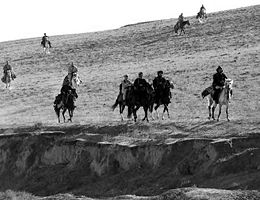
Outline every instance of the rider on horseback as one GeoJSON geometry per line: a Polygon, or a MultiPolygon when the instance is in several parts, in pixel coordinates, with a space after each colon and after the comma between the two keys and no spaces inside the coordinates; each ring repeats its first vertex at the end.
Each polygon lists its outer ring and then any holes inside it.
{"type": "Polygon", "coordinates": [[[5,76],[6,75],[8,70],[11,70],[12,72],[12,67],[10,66],[8,61],[6,61],[6,63],[3,68],[3,72],[5,76]]]}
{"type": "Polygon", "coordinates": [[[72,61],[68,68],[68,74],[64,79],[61,90],[61,94],[59,94],[56,98],[60,105],[61,106],[66,104],[66,100],[70,91],[72,91],[72,93],[74,97],[74,102],[78,96],[75,88],[73,88],[72,84],[72,80],[73,76],[78,72],[77,66],[76,68],[72,61]]]}
{"type": "Polygon", "coordinates": [[[16,76],[13,71],[11,66],[7,60],[6,63],[3,68],[3,74],[4,74],[2,78],[2,81],[5,82],[8,71],[9,69],[11,73],[11,77],[13,81],[16,77],[16,76]]]}
{"type": "Polygon", "coordinates": [[[122,94],[123,100],[124,103],[126,100],[126,96],[127,88],[131,86],[132,86],[132,84],[128,79],[128,75],[124,75],[124,80],[121,82],[120,87],[120,94],[122,94]]]}
{"type": "Polygon", "coordinates": [[[69,85],[72,85],[72,81],[73,75],[77,73],[78,71],[78,69],[73,63],[72,61],[68,68],[68,77],[69,85]]]}
{"type": "Polygon", "coordinates": [[[44,48],[45,46],[45,45],[48,40],[48,35],[47,37],[46,33],[44,33],[44,37],[43,35],[41,43],[44,48]]]}
{"type": "Polygon", "coordinates": [[[184,20],[183,13],[181,13],[178,18],[178,22],[177,22],[179,25],[180,27],[181,25],[184,20]]]}
{"type": "Polygon", "coordinates": [[[147,84],[148,84],[146,80],[143,77],[143,73],[141,72],[139,72],[138,77],[134,82],[134,88],[135,94],[138,96],[136,97],[145,96],[147,95],[146,87],[147,89],[147,84]]]}
{"type": "Polygon", "coordinates": [[[153,85],[155,92],[155,102],[158,103],[159,103],[160,98],[162,90],[165,88],[166,84],[166,79],[161,75],[163,75],[163,71],[158,71],[157,74],[158,75],[153,81],[153,85]]]}
{"type": "Polygon", "coordinates": [[[214,101],[218,104],[218,98],[220,93],[223,88],[225,81],[227,78],[227,77],[223,72],[223,70],[219,65],[217,69],[215,70],[218,72],[213,75],[213,81],[212,86],[214,91],[213,96],[214,101]]]}
{"type": "Polygon", "coordinates": [[[200,9],[200,13],[204,15],[206,11],[206,10],[203,4],[202,5],[200,9]]]}

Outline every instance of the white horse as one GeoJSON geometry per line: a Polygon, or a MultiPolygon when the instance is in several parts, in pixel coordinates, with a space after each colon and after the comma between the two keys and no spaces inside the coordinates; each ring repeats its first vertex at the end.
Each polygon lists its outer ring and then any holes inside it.
{"type": "MultiPolygon", "coordinates": [[[[223,87],[221,92],[220,93],[218,98],[219,112],[218,116],[217,121],[219,121],[219,118],[221,113],[221,109],[224,104],[226,107],[226,117],[229,122],[228,110],[229,106],[229,103],[232,96],[232,88],[233,80],[229,79],[226,79],[223,87]]],[[[208,97],[208,105],[209,115],[208,119],[211,119],[211,116],[213,120],[215,120],[214,113],[215,109],[217,105],[217,104],[213,99],[212,95],[211,93],[208,97]],[[211,112],[212,109],[212,114],[211,112]]]]}
{"type": "Polygon", "coordinates": [[[10,88],[11,84],[11,81],[15,78],[13,73],[13,75],[12,76],[12,71],[11,70],[7,70],[5,75],[3,76],[1,80],[6,84],[6,88],[10,88]]]}

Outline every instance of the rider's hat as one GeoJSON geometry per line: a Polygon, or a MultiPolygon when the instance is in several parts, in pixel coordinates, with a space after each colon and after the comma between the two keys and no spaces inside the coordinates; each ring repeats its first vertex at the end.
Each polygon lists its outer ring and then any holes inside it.
{"type": "Polygon", "coordinates": [[[124,75],[123,77],[128,77],[128,75],[124,75]]]}
{"type": "Polygon", "coordinates": [[[160,74],[163,74],[163,71],[161,70],[157,72],[158,76],[160,74]]]}
{"type": "Polygon", "coordinates": [[[219,65],[216,70],[218,72],[219,71],[223,71],[223,70],[219,65]]]}
{"type": "Polygon", "coordinates": [[[143,75],[143,72],[139,72],[138,76],[139,75],[143,75]]]}

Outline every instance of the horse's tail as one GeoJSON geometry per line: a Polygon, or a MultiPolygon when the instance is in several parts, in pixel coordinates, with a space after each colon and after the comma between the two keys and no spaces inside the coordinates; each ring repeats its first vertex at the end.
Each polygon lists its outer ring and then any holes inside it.
{"type": "Polygon", "coordinates": [[[120,93],[117,97],[117,98],[113,106],[111,106],[112,110],[114,111],[114,110],[118,105],[119,103],[120,93]]]}
{"type": "Polygon", "coordinates": [[[213,87],[211,86],[207,88],[201,93],[202,98],[206,98],[205,97],[213,92],[213,87]]]}
{"type": "Polygon", "coordinates": [[[111,108],[114,112],[114,110],[118,105],[119,103],[117,98],[114,104],[114,105],[111,106],[111,108]]]}
{"type": "Polygon", "coordinates": [[[179,25],[175,24],[174,28],[174,32],[177,33],[178,27],[177,26],[179,25]]]}
{"type": "Polygon", "coordinates": [[[208,95],[209,95],[209,93],[207,89],[205,89],[201,94],[201,95],[203,99],[208,95]]]}

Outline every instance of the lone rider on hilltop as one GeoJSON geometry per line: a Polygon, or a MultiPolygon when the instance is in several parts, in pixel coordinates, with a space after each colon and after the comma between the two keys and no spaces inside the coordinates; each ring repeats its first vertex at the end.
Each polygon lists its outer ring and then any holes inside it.
{"type": "Polygon", "coordinates": [[[203,4],[202,5],[200,9],[201,14],[205,14],[206,10],[203,4]]]}
{"type": "Polygon", "coordinates": [[[182,24],[184,20],[183,13],[181,13],[178,18],[178,23],[180,27],[181,25],[182,24]]]}

